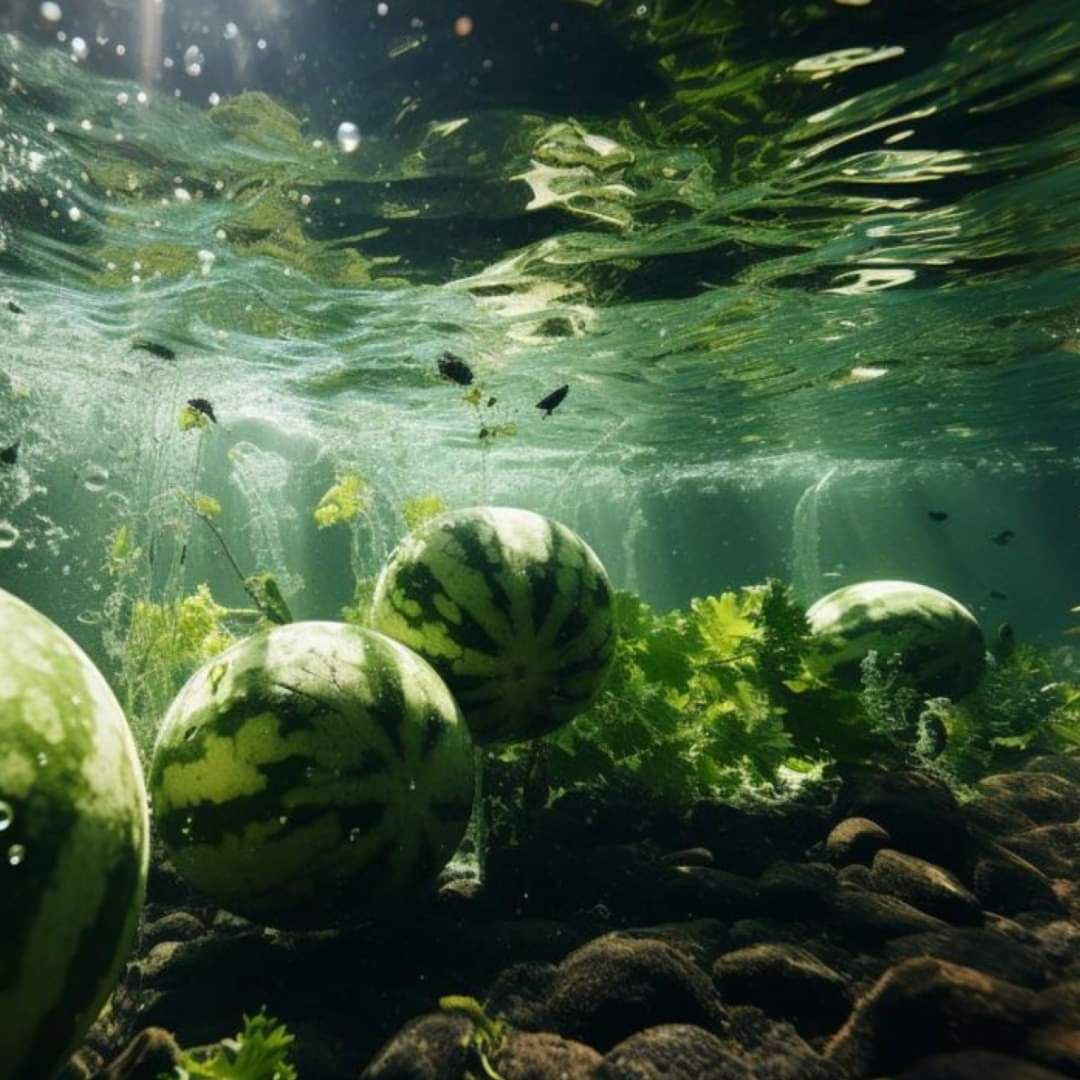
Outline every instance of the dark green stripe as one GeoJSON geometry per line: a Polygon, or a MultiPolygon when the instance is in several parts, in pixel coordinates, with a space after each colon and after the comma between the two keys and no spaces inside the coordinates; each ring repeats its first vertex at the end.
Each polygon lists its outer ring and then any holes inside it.
{"type": "Polygon", "coordinates": [[[67,975],[51,1009],[38,1023],[28,1054],[14,1074],[28,1079],[50,1077],[83,1036],[83,1025],[92,1021],[103,989],[102,981],[118,958],[118,952],[130,920],[133,928],[133,905],[140,897],[141,854],[121,835],[116,836],[116,860],[106,876],[105,894],[94,918],[80,933],[77,946],[67,965],[67,975]]]}

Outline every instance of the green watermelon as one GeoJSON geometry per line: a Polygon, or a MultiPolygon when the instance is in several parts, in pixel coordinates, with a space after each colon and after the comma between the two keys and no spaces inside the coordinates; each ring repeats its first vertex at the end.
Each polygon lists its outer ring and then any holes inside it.
{"type": "Polygon", "coordinates": [[[104,678],[79,647],[49,619],[0,589],[0,1080],[44,1080],[54,1074],[77,1046],[116,983],[133,942],[145,890],[149,847],[146,793],[137,752],[122,711],[104,678]]]}
{"type": "Polygon", "coordinates": [[[455,695],[476,743],[483,745],[531,739],[558,728],[589,705],[599,689],[612,660],[616,634],[611,588],[604,568],[589,546],[569,528],[529,511],[484,506],[451,512],[431,520],[400,542],[378,579],[372,605],[372,625],[418,652],[434,666],[455,695]]]}
{"type": "Polygon", "coordinates": [[[166,715],[155,744],[150,779],[155,824],[175,867],[190,884],[228,910],[270,925],[300,928],[326,927],[349,915],[370,913],[430,880],[443,868],[463,836],[472,809],[473,761],[471,740],[452,696],[431,667],[404,646],[374,631],[331,622],[299,622],[255,634],[204,665],[183,688],[166,715]]]}
{"type": "Polygon", "coordinates": [[[844,690],[857,690],[861,682],[861,662],[872,649],[882,656],[900,655],[901,668],[921,693],[959,698],[974,689],[985,667],[985,645],[981,629],[969,610],[943,592],[922,585],[900,581],[869,581],[841,588],[818,600],[807,612],[814,645],[808,664],[815,675],[844,690]]]}

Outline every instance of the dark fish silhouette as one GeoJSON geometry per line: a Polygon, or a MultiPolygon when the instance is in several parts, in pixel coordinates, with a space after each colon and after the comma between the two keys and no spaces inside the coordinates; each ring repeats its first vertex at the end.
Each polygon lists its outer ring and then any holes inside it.
{"type": "Polygon", "coordinates": [[[934,521],[939,522],[947,521],[949,514],[944,511],[928,511],[928,517],[934,521]]]}
{"type": "Polygon", "coordinates": [[[1006,546],[1016,535],[1011,529],[1005,529],[994,537],[992,538],[992,542],[1000,546],[1006,546]]]}
{"type": "Polygon", "coordinates": [[[177,358],[174,350],[167,346],[159,343],[144,339],[136,339],[132,341],[131,348],[137,350],[146,352],[159,359],[173,361],[177,358]]]}
{"type": "Polygon", "coordinates": [[[0,450],[0,463],[6,466],[13,466],[17,463],[21,442],[16,442],[13,444],[0,450]]]}
{"type": "Polygon", "coordinates": [[[564,384],[541,400],[535,407],[545,411],[545,419],[552,414],[555,409],[559,406],[566,397],[569,391],[569,384],[564,384]]]}
{"type": "Polygon", "coordinates": [[[186,561],[188,547],[187,543],[184,543],[181,550],[179,562],[182,567],[186,561]]]}
{"type": "Polygon", "coordinates": [[[19,304],[12,300],[7,300],[7,308],[10,313],[20,315],[25,314],[25,310],[19,304]]]}
{"type": "Polygon", "coordinates": [[[217,419],[211,402],[203,398],[188,399],[188,406],[200,413],[208,417],[212,422],[217,423],[217,419]]]}
{"type": "Polygon", "coordinates": [[[447,350],[438,360],[438,369],[441,376],[459,385],[468,386],[474,381],[474,374],[466,362],[447,350]]]}
{"type": "Polygon", "coordinates": [[[497,401],[497,397],[491,396],[486,403],[488,408],[493,407],[497,401]]]}
{"type": "Polygon", "coordinates": [[[997,590],[990,590],[989,594],[990,598],[1003,601],[1008,599],[1005,594],[997,590]]]}

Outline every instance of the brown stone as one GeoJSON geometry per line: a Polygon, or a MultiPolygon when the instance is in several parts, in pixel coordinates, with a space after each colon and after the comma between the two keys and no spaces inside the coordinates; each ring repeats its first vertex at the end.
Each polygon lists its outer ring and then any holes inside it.
{"type": "Polygon", "coordinates": [[[855,863],[869,865],[878,851],[891,846],[891,839],[888,832],[875,822],[865,818],[854,817],[846,819],[835,826],[829,834],[825,843],[826,856],[835,866],[842,867],[855,863]]]}
{"type": "Polygon", "coordinates": [[[1014,772],[988,776],[978,782],[979,789],[1025,814],[1038,823],[1047,824],[1073,821],[1080,813],[1080,787],[1057,774],[1046,772],[1014,772]]]}
{"type": "Polygon", "coordinates": [[[920,858],[890,849],[885,849],[878,852],[873,861],[872,874],[875,887],[879,892],[887,893],[907,902],[927,913],[957,924],[976,924],[982,921],[982,909],[976,897],[960,883],[955,876],[943,868],[920,858]]]}

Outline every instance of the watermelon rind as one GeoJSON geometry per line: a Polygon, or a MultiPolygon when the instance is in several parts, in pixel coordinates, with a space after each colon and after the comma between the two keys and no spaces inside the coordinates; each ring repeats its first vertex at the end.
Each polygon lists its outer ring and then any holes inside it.
{"type": "Polygon", "coordinates": [[[43,1080],[53,1075],[77,1046],[117,982],[132,946],[145,891],[149,849],[147,800],[139,758],[124,713],[102,675],[74,641],[46,617],[5,591],[0,592],[0,1080],[43,1080]]]}
{"type": "Polygon", "coordinates": [[[341,623],[299,622],[261,632],[231,647],[194,674],[169,709],[156,740],[150,775],[155,824],[172,862],[188,883],[226,909],[269,925],[291,928],[320,928],[376,911],[430,881],[446,864],[464,834],[470,816],[473,791],[473,753],[468,731],[446,686],[426,662],[399,643],[373,631],[341,623]]]}
{"type": "Polygon", "coordinates": [[[807,665],[816,676],[843,690],[856,691],[861,685],[863,659],[873,650],[883,659],[898,655],[901,670],[921,693],[959,699],[975,688],[985,668],[985,641],[977,620],[966,607],[944,592],[924,585],[900,580],[876,580],[841,587],[820,599],[807,610],[812,646],[807,665]]]}
{"type": "Polygon", "coordinates": [[[612,589],[602,563],[585,541],[566,526],[530,511],[503,507],[474,507],[439,515],[406,537],[392,553],[377,582],[372,605],[372,626],[416,650],[437,669],[455,696],[478,746],[530,740],[558,728],[588,707],[597,694],[611,664],[616,637],[612,589]]]}

